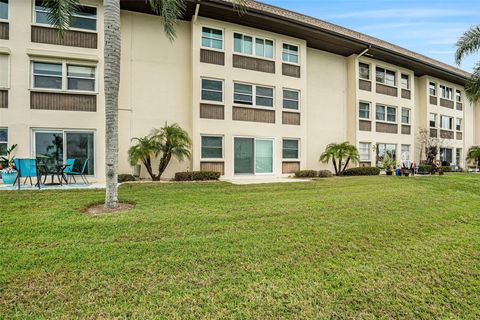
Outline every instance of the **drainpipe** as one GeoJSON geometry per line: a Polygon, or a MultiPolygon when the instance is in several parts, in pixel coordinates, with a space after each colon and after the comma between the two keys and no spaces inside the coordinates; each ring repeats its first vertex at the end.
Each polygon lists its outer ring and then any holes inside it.
{"type": "Polygon", "coordinates": [[[371,45],[368,46],[368,47],[357,56],[357,59],[364,55],[366,53],[371,49],[371,45]]]}
{"type": "Polygon", "coordinates": [[[200,0],[196,3],[194,18],[193,16],[193,23],[195,24],[197,20],[200,7],[200,0]]]}

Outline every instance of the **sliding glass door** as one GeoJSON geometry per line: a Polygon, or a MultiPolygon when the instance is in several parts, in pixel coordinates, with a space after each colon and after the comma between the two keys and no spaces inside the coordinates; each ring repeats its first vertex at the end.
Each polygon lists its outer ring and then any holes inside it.
{"type": "Polygon", "coordinates": [[[273,139],[234,138],[234,173],[239,175],[244,174],[273,174],[273,139]]]}

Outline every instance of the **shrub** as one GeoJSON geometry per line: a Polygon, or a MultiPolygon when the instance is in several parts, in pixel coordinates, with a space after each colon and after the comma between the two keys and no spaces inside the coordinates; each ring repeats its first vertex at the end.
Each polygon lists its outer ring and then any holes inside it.
{"type": "Polygon", "coordinates": [[[432,166],[430,165],[419,165],[418,169],[418,173],[421,174],[430,174],[432,170],[432,166]]]}
{"type": "Polygon", "coordinates": [[[452,172],[452,170],[451,166],[442,166],[438,167],[438,170],[440,170],[444,172],[452,172]]]}
{"type": "Polygon", "coordinates": [[[192,172],[177,172],[175,175],[174,180],[177,181],[202,181],[213,180],[217,180],[221,177],[219,172],[211,171],[194,171],[192,172]]]}
{"type": "Polygon", "coordinates": [[[343,172],[343,176],[372,176],[379,175],[380,173],[380,169],[375,167],[354,167],[356,168],[351,168],[347,169],[343,172]]]}
{"type": "Polygon", "coordinates": [[[317,176],[317,172],[314,170],[302,170],[295,172],[295,177],[300,178],[312,178],[317,176]]]}
{"type": "Polygon", "coordinates": [[[331,177],[333,176],[332,172],[329,170],[320,170],[318,173],[318,177],[322,178],[331,177]]]}
{"type": "Polygon", "coordinates": [[[131,181],[136,181],[135,177],[133,175],[129,174],[119,174],[118,177],[118,182],[121,183],[131,181]]]}

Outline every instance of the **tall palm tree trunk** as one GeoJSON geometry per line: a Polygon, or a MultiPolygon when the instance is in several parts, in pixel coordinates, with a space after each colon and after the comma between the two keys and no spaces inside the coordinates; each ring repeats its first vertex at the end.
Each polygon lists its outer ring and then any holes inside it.
{"type": "Polygon", "coordinates": [[[105,127],[105,135],[106,179],[106,187],[105,208],[114,208],[118,207],[118,179],[117,175],[118,161],[118,100],[120,76],[120,56],[121,52],[120,31],[120,0],[104,0],[104,80],[105,102],[105,116],[106,120],[105,127]]]}

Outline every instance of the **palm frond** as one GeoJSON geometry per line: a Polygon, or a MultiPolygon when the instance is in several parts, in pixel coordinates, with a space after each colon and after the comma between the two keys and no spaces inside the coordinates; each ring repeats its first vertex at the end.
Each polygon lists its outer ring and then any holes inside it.
{"type": "Polygon", "coordinates": [[[72,16],[76,12],[79,10],[79,0],[42,0],[42,6],[48,9],[47,17],[50,24],[54,26],[58,30],[59,34],[63,37],[64,33],[68,30],[72,16]]]}
{"type": "Polygon", "coordinates": [[[472,75],[468,80],[465,86],[465,91],[467,96],[470,101],[470,102],[475,103],[480,102],[480,63],[479,61],[474,68],[472,75]]]}
{"type": "Polygon", "coordinates": [[[146,0],[156,15],[160,17],[164,30],[164,31],[168,38],[172,41],[176,38],[176,32],[175,28],[176,24],[181,17],[185,11],[186,5],[184,0],[146,0]]]}
{"type": "Polygon", "coordinates": [[[479,51],[480,49],[480,25],[472,27],[463,34],[461,38],[457,41],[456,46],[457,46],[457,50],[455,54],[455,62],[460,65],[464,57],[479,51]]]}

